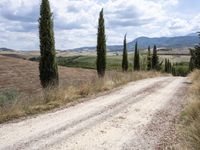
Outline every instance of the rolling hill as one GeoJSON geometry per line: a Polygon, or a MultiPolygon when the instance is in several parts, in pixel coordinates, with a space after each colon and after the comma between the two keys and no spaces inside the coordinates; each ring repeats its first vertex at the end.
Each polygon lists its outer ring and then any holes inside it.
{"type": "MultiPolygon", "coordinates": [[[[137,38],[134,40],[128,43],[127,44],[128,49],[129,51],[134,49],[134,45],[136,42],[137,40],[138,44],[138,47],[142,49],[146,49],[150,44],[151,48],[153,45],[157,45],[157,47],[174,48],[178,48],[193,47],[197,44],[198,44],[200,40],[199,39],[197,35],[197,34],[192,33],[185,36],[166,37],[151,38],[149,37],[141,37],[137,38]]],[[[108,50],[113,52],[116,51],[120,51],[124,48],[123,47],[122,45],[109,45],[108,47],[107,45],[108,50]]],[[[89,51],[94,50],[97,48],[95,47],[81,47],[83,48],[78,48],[73,50],[79,51],[83,51],[87,50],[89,51]]]]}
{"type": "MultiPolygon", "coordinates": [[[[148,45],[149,46],[153,47],[153,45],[157,45],[157,47],[168,48],[186,48],[193,47],[200,42],[200,40],[197,34],[196,33],[192,33],[185,36],[166,37],[157,37],[153,38],[149,37],[140,37],[135,39],[127,44],[128,49],[129,51],[134,50],[134,45],[136,42],[137,40],[138,44],[138,47],[141,49],[147,49],[148,45]]],[[[90,47],[83,47],[67,50],[68,51],[73,51],[79,52],[88,51],[92,51],[96,50],[96,47],[94,46],[90,47]]],[[[124,48],[123,47],[122,45],[108,45],[107,47],[108,51],[113,52],[120,51],[124,48]]],[[[0,48],[0,52],[1,51],[13,52],[14,50],[6,48],[0,48]]]]}
{"type": "MultiPolygon", "coordinates": [[[[39,77],[38,63],[17,58],[4,56],[0,55],[0,71],[1,69],[0,78],[0,91],[3,89],[15,89],[25,94],[36,93],[41,91],[41,87],[39,77]]],[[[94,78],[96,74],[96,72],[92,70],[91,70],[76,68],[59,67],[60,81],[63,84],[69,85],[78,83],[82,82],[86,82],[94,78]]]]}

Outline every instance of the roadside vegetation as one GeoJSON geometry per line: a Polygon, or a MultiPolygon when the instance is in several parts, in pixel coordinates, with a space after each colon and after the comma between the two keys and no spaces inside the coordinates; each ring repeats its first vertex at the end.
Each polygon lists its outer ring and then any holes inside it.
{"type": "MultiPolygon", "coordinates": [[[[190,75],[189,77],[192,82],[192,86],[190,87],[189,96],[189,103],[188,105],[183,112],[182,117],[182,122],[181,131],[180,129],[182,136],[183,134],[183,142],[182,144],[185,149],[195,150],[199,150],[200,148],[200,69],[200,42],[199,45],[196,45],[195,48],[190,50],[191,52],[191,57],[189,65],[190,70],[193,71],[190,75]]],[[[200,32],[199,35],[200,37],[200,32]]]]}
{"type": "Polygon", "coordinates": [[[47,88],[36,95],[25,95],[21,94],[15,90],[7,89],[0,93],[0,123],[14,119],[22,117],[40,113],[57,108],[61,107],[65,107],[76,104],[81,101],[87,100],[87,98],[91,98],[97,94],[101,92],[105,92],[117,87],[121,86],[131,81],[134,81],[142,79],[154,77],[163,75],[161,73],[152,71],[148,72],[133,72],[125,73],[113,71],[110,71],[106,73],[105,77],[101,79],[96,76],[90,79],[92,80],[73,84],[75,85],[69,85],[63,84],[56,88],[51,89],[47,88]]]}
{"type": "Polygon", "coordinates": [[[200,148],[200,78],[199,73],[200,75],[200,70],[195,70],[189,75],[189,79],[192,81],[192,85],[189,90],[189,95],[188,97],[189,103],[182,113],[180,130],[182,137],[182,143],[181,147],[183,147],[186,149],[195,150],[199,150],[200,148]]]}

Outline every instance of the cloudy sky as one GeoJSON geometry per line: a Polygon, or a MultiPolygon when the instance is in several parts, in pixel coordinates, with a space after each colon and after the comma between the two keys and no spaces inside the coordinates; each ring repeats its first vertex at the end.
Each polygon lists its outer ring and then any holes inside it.
{"type": "MultiPolygon", "coordinates": [[[[156,37],[163,36],[167,36],[184,35],[195,32],[200,31],[200,0],[50,0],[52,11],[54,15],[54,23],[56,46],[57,49],[67,49],[85,46],[96,46],[96,41],[97,25],[99,12],[103,7],[105,12],[107,43],[108,45],[117,44],[121,44],[125,33],[128,33],[128,40],[131,41],[140,36],[156,37]]],[[[38,30],[39,9],[41,0],[0,0],[0,47],[5,47],[22,50],[30,50],[39,49],[38,30]]]]}

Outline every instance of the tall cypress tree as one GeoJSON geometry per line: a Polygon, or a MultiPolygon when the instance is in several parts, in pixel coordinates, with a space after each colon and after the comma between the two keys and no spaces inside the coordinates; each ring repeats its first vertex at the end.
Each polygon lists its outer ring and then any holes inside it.
{"type": "Polygon", "coordinates": [[[97,45],[97,62],[96,60],[97,70],[98,75],[101,79],[101,77],[104,77],[106,68],[106,40],[105,31],[104,20],[103,9],[102,9],[99,16],[98,30],[97,45]]]}
{"type": "Polygon", "coordinates": [[[40,11],[39,26],[40,47],[40,49],[41,57],[39,65],[41,86],[42,85],[45,88],[51,86],[58,86],[59,82],[58,75],[58,69],[55,54],[56,56],[55,48],[55,44],[53,26],[53,19],[50,7],[49,1],[47,0],[42,0],[40,11]]]}
{"type": "Polygon", "coordinates": [[[134,70],[137,70],[135,71],[140,70],[140,57],[138,49],[138,44],[136,41],[135,47],[134,60],[134,70]]]}
{"type": "Polygon", "coordinates": [[[152,67],[151,62],[151,53],[150,46],[148,47],[147,58],[147,69],[148,71],[151,70],[151,65],[152,67]]]}
{"type": "Polygon", "coordinates": [[[127,47],[126,38],[126,34],[124,38],[124,44],[123,42],[124,46],[123,49],[123,53],[122,66],[122,70],[124,71],[128,71],[128,60],[127,47]]]}
{"type": "Polygon", "coordinates": [[[157,48],[155,44],[153,50],[152,63],[152,69],[154,70],[158,70],[159,68],[159,59],[157,55],[157,48]]]}

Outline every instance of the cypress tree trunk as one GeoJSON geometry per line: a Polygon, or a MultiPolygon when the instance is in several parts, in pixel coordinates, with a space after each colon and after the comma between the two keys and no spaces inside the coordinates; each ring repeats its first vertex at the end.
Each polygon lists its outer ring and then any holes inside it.
{"type": "Polygon", "coordinates": [[[97,70],[98,75],[100,78],[104,77],[106,68],[106,42],[105,29],[104,22],[103,9],[102,9],[99,16],[98,34],[97,41],[97,62],[96,60],[97,70]]]}
{"type": "Polygon", "coordinates": [[[128,71],[128,60],[127,47],[126,38],[126,34],[124,38],[124,44],[123,53],[122,66],[122,70],[125,71],[123,72],[128,71]]]}
{"type": "Polygon", "coordinates": [[[150,71],[152,66],[151,63],[151,53],[150,46],[148,47],[147,60],[147,70],[150,71]]]}
{"type": "Polygon", "coordinates": [[[59,82],[58,75],[58,69],[55,54],[56,56],[55,47],[54,35],[53,26],[53,20],[49,2],[48,0],[42,0],[40,11],[39,26],[40,47],[41,58],[39,63],[40,77],[41,85],[45,88],[51,86],[58,86],[59,82]]]}
{"type": "Polygon", "coordinates": [[[138,49],[137,44],[137,43],[136,41],[135,47],[134,60],[134,68],[132,68],[136,71],[140,70],[140,58],[138,49]]]}
{"type": "Polygon", "coordinates": [[[159,66],[159,60],[157,54],[157,49],[155,44],[153,50],[152,63],[152,69],[154,70],[158,70],[159,66]]]}

